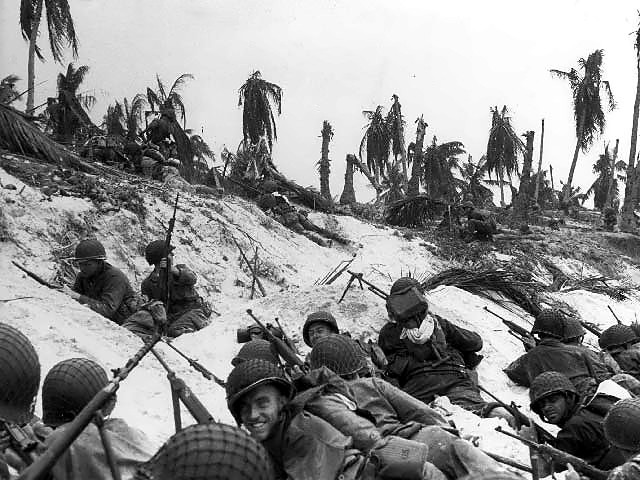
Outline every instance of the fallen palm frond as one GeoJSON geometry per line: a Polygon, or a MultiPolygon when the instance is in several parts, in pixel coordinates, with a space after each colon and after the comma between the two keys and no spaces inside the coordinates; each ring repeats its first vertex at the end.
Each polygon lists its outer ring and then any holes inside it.
{"type": "Polygon", "coordinates": [[[578,280],[571,280],[567,282],[568,286],[560,291],[562,292],[566,292],[578,290],[584,290],[599,294],[606,295],[615,300],[619,301],[623,301],[629,298],[637,289],[637,287],[628,285],[611,285],[606,282],[612,280],[602,276],[593,276],[578,280]]]}
{"type": "Polygon", "coordinates": [[[446,207],[445,203],[435,200],[424,194],[413,197],[405,198],[391,203],[387,208],[385,216],[385,221],[391,225],[409,227],[420,227],[425,225],[429,220],[433,220],[436,215],[442,214],[446,207]]]}
{"type": "Polygon", "coordinates": [[[497,303],[505,308],[510,309],[512,302],[534,316],[541,311],[541,301],[540,294],[547,288],[541,283],[533,280],[524,272],[487,268],[476,270],[470,270],[459,268],[455,268],[446,270],[428,278],[421,284],[425,292],[441,285],[454,286],[497,303]]]}

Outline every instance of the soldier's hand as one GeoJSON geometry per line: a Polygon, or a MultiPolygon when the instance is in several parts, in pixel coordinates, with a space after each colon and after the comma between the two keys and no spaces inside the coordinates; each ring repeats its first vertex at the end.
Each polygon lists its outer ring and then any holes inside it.
{"type": "Polygon", "coordinates": [[[70,297],[75,300],[77,300],[80,298],[80,294],[71,289],[68,285],[63,285],[61,291],[66,294],[70,297]]]}

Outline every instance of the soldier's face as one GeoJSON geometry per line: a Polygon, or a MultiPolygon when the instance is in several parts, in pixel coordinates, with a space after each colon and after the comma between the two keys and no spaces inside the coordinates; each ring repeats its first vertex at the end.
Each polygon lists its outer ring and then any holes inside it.
{"type": "Polygon", "coordinates": [[[334,333],[332,329],[324,322],[317,322],[310,325],[308,332],[309,337],[309,341],[312,347],[315,345],[318,340],[334,333]]]}
{"type": "Polygon", "coordinates": [[[76,262],[76,266],[79,268],[83,275],[87,277],[91,277],[97,273],[101,264],[101,260],[85,260],[76,262]]]}
{"type": "Polygon", "coordinates": [[[250,392],[242,399],[240,409],[240,416],[241,422],[253,437],[259,441],[264,441],[272,434],[279,421],[281,411],[287,400],[277,387],[267,384],[265,385],[260,385],[250,392]]]}
{"type": "Polygon", "coordinates": [[[546,418],[548,423],[555,424],[561,424],[568,412],[569,408],[566,396],[560,392],[549,396],[539,401],[542,414],[546,418]]]}

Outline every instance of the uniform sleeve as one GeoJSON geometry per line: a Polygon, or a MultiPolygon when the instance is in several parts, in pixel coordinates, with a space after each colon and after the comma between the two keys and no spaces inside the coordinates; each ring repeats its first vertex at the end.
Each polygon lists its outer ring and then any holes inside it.
{"type": "Polygon", "coordinates": [[[530,382],[529,377],[527,371],[527,353],[518,358],[510,364],[503,370],[506,375],[510,379],[515,383],[526,387],[530,387],[530,382]]]}
{"type": "Polygon", "coordinates": [[[556,448],[583,459],[589,463],[593,462],[604,454],[607,447],[603,438],[602,429],[597,427],[594,422],[577,421],[575,422],[571,421],[557,434],[556,444],[556,448]]]}
{"type": "Polygon", "coordinates": [[[423,402],[419,400],[387,382],[377,379],[372,380],[381,393],[392,406],[398,415],[400,422],[405,423],[413,421],[426,425],[449,426],[445,418],[435,410],[429,407],[423,402]]]}
{"type": "Polygon", "coordinates": [[[106,281],[100,297],[96,299],[81,295],[78,301],[83,304],[85,304],[94,311],[110,319],[115,314],[122,302],[127,292],[127,283],[115,276],[110,276],[106,281]]]}
{"type": "Polygon", "coordinates": [[[81,286],[80,277],[81,276],[77,275],[76,276],[72,290],[78,293],[83,294],[83,292],[81,286]]]}
{"type": "Polygon", "coordinates": [[[175,284],[183,286],[191,286],[196,284],[197,280],[197,275],[184,264],[179,264],[175,266],[179,273],[176,276],[174,273],[174,280],[175,284]]]}
{"type": "Polygon", "coordinates": [[[483,345],[483,341],[479,334],[454,325],[445,319],[438,318],[438,321],[445,334],[447,343],[456,349],[462,352],[476,352],[482,349],[483,345]]]}

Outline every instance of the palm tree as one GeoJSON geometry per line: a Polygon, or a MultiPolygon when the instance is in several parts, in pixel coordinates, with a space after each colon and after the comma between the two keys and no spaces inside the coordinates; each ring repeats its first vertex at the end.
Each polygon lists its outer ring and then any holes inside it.
{"type": "Polygon", "coordinates": [[[408,196],[416,196],[419,194],[420,180],[422,176],[422,168],[423,164],[422,160],[424,139],[427,125],[423,118],[423,114],[414,122],[417,124],[416,135],[416,141],[417,142],[410,144],[408,151],[409,161],[412,166],[411,177],[408,184],[408,196]]]}
{"type": "Polygon", "coordinates": [[[17,75],[11,74],[2,79],[0,82],[0,104],[10,105],[14,101],[19,98],[20,94],[15,88],[16,83],[21,80],[17,75]]]}
{"type": "Polygon", "coordinates": [[[512,198],[513,214],[513,219],[528,219],[528,214],[532,196],[528,193],[530,192],[531,174],[533,158],[534,139],[535,131],[528,131],[523,135],[526,139],[526,144],[522,172],[520,178],[520,183],[516,198],[512,198]]]}
{"type": "Polygon", "coordinates": [[[356,159],[355,155],[349,154],[346,157],[346,165],[344,186],[343,191],[341,195],[339,200],[340,204],[344,205],[348,205],[352,204],[356,202],[356,198],[355,193],[353,182],[354,178],[354,171],[356,167],[356,163],[353,161],[356,159]]]}
{"type": "Polygon", "coordinates": [[[74,59],[78,56],[78,41],[75,30],[68,0],[21,0],[20,9],[20,25],[23,38],[29,42],[28,67],[28,89],[26,110],[29,114],[34,106],[35,55],[41,60],[45,60],[37,44],[37,40],[41,20],[44,8],[47,22],[49,41],[54,61],[61,63],[63,58],[62,52],[63,46],[67,45],[71,47],[74,59]]]}
{"type": "Polygon", "coordinates": [[[401,157],[403,176],[405,186],[408,182],[407,165],[404,134],[404,127],[405,123],[401,111],[401,105],[399,102],[399,98],[395,93],[392,96],[393,103],[387,117],[387,121],[391,144],[391,150],[394,156],[394,164],[398,163],[398,156],[401,157]]]}
{"type": "Polygon", "coordinates": [[[277,140],[277,135],[276,124],[272,106],[274,106],[279,116],[281,114],[282,94],[282,90],[278,85],[263,80],[260,71],[255,71],[239,89],[239,96],[238,107],[243,106],[243,137],[245,141],[249,140],[251,144],[257,144],[261,136],[266,136],[270,152],[272,149],[273,141],[277,140]]]}
{"type": "Polygon", "coordinates": [[[459,183],[460,189],[460,195],[463,200],[469,200],[478,205],[482,205],[488,200],[492,199],[493,193],[490,189],[482,184],[484,178],[487,172],[486,156],[483,155],[477,163],[473,162],[470,154],[467,161],[459,166],[458,169],[461,179],[459,183]]]}
{"type": "Polygon", "coordinates": [[[128,98],[124,98],[123,105],[124,122],[126,130],[126,138],[131,141],[135,140],[141,130],[141,125],[143,113],[147,103],[146,97],[142,94],[137,94],[129,104],[128,98]]]}
{"type": "Polygon", "coordinates": [[[390,154],[391,140],[387,123],[383,115],[383,107],[378,105],[375,111],[363,111],[363,115],[370,121],[365,128],[365,133],[361,141],[359,152],[360,159],[361,161],[364,153],[366,158],[366,167],[372,172],[377,183],[380,183],[381,176],[384,178],[390,167],[388,160],[390,154]]]}
{"type": "Polygon", "coordinates": [[[629,156],[627,166],[626,185],[623,206],[621,212],[619,226],[620,230],[627,232],[634,232],[637,228],[637,223],[634,211],[638,204],[638,198],[640,195],[640,176],[636,164],[636,154],[638,131],[638,122],[640,114],[640,24],[636,31],[634,48],[636,52],[636,62],[637,82],[632,123],[632,127],[629,156]]]}
{"type": "Polygon", "coordinates": [[[589,189],[585,193],[585,199],[594,193],[594,205],[597,209],[602,210],[606,207],[613,205],[618,195],[618,179],[623,178],[618,175],[626,169],[626,162],[616,162],[617,152],[615,147],[613,155],[609,152],[609,144],[605,144],[604,153],[600,154],[593,166],[593,172],[598,176],[589,189]]]}
{"type": "Polygon", "coordinates": [[[554,69],[550,70],[553,75],[568,80],[572,91],[576,129],[576,144],[568,178],[564,188],[563,201],[568,202],[570,194],[572,182],[577,162],[579,151],[586,152],[592,144],[597,134],[603,133],[605,125],[605,116],[602,104],[601,89],[608,99],[609,110],[615,109],[615,104],[608,81],[602,79],[602,63],[604,52],[600,49],[590,54],[586,61],[583,57],[578,60],[579,70],[573,68],[568,72],[554,69]]]}
{"type": "Polygon", "coordinates": [[[430,198],[437,200],[441,199],[452,203],[457,198],[456,181],[452,171],[459,168],[459,161],[457,156],[465,153],[463,142],[453,141],[437,144],[437,138],[434,136],[431,143],[425,150],[423,157],[423,176],[422,180],[427,194],[430,198]]]}
{"type": "Polygon", "coordinates": [[[54,133],[62,142],[71,142],[74,136],[82,128],[89,130],[97,128],[91,120],[85,110],[90,108],[95,104],[96,100],[93,95],[84,93],[78,93],[78,89],[84,80],[89,70],[89,66],[80,66],[76,69],[72,62],[67,67],[67,72],[58,74],[57,85],[57,100],[48,106],[50,117],[53,124],[54,133]]]}
{"type": "Polygon", "coordinates": [[[103,118],[103,124],[107,134],[110,135],[115,135],[124,138],[126,134],[126,130],[124,125],[125,119],[123,107],[117,100],[114,104],[107,107],[107,111],[103,118]]]}
{"type": "Polygon", "coordinates": [[[330,168],[329,149],[329,145],[334,133],[332,126],[327,120],[324,120],[321,132],[322,141],[321,154],[321,159],[317,164],[319,168],[320,178],[321,195],[326,199],[331,200],[330,186],[329,182],[330,168]]]}
{"type": "Polygon", "coordinates": [[[173,83],[169,91],[156,73],[157,90],[155,91],[148,87],[147,90],[147,100],[151,108],[151,112],[155,112],[156,106],[159,112],[163,110],[173,109],[175,116],[175,111],[180,112],[180,118],[183,123],[183,129],[186,128],[186,113],[182,97],[180,91],[187,80],[195,78],[192,74],[186,73],[180,75],[173,83]]]}
{"type": "Polygon", "coordinates": [[[490,109],[492,113],[492,124],[490,129],[486,155],[487,169],[490,177],[493,172],[497,175],[499,181],[501,196],[501,205],[505,206],[504,195],[504,177],[507,176],[510,180],[512,174],[518,172],[518,155],[524,152],[524,144],[514,130],[511,124],[511,119],[508,115],[508,110],[505,104],[500,112],[496,106],[490,109]]]}

